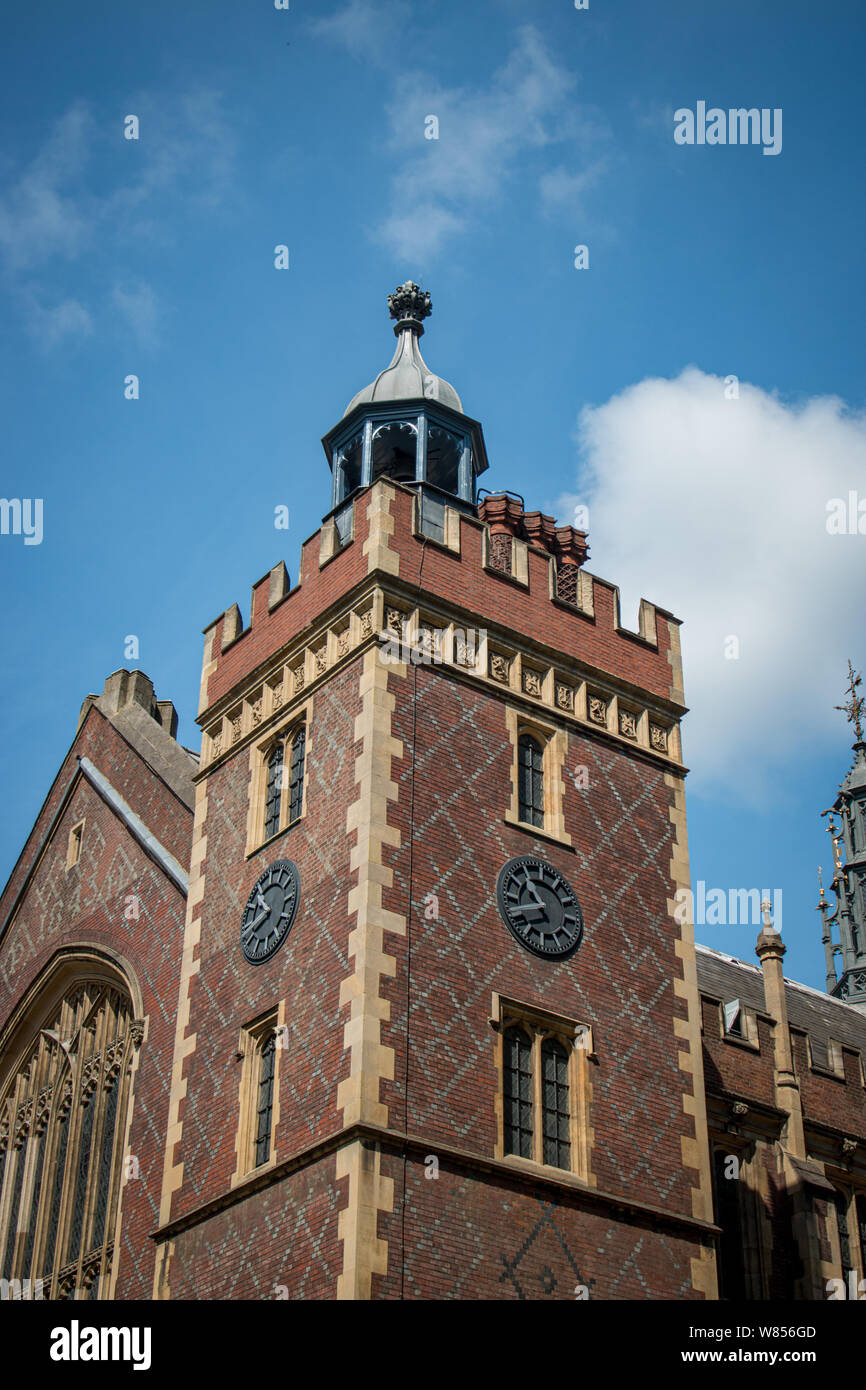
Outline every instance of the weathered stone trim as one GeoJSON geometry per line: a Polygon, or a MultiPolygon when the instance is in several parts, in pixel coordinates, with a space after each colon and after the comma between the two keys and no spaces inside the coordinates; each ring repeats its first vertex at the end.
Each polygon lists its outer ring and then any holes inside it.
{"type": "MultiPolygon", "coordinates": [[[[386,1126],[389,1108],[380,1100],[380,1082],[394,1077],[394,1049],[381,1042],[381,1023],[390,1017],[390,1004],[380,996],[381,978],[396,975],[396,959],[385,951],[385,932],[407,933],[406,917],[382,908],[382,889],[393,884],[393,872],[382,861],[383,845],[400,846],[400,830],[388,824],[388,803],[398,799],[398,786],[392,778],[392,760],[403,756],[403,744],[390,733],[396,697],[389,691],[389,677],[406,678],[404,663],[384,663],[377,648],[366,651],[360,681],[362,709],[355,722],[355,739],[362,747],[354,768],[359,797],[347,810],[346,833],[357,836],[349,864],[358,882],[349,890],[348,911],[356,919],[347,947],[355,969],[341,986],[340,1005],[351,1010],[344,1031],[344,1046],[350,1057],[350,1074],[338,1085],[337,1102],[345,1126],[363,1122],[386,1126]]],[[[340,1215],[340,1237],[344,1243],[344,1261],[337,1292],[340,1298],[369,1298],[372,1273],[382,1272],[388,1257],[376,1235],[376,1212],[388,1209],[388,1186],[380,1179],[378,1162],[356,1147],[342,1161],[337,1175],[350,1177],[348,1206],[340,1215]]]]}
{"type": "MultiPolygon", "coordinates": [[[[160,1225],[164,1225],[170,1218],[173,1197],[183,1181],[183,1162],[175,1160],[175,1153],[182,1136],[180,1105],[186,1094],[188,1084],[184,1072],[184,1062],[195,1050],[197,1037],[195,1033],[187,1035],[190,1018],[190,993],[192,982],[200,969],[198,954],[201,932],[200,911],[205,889],[205,876],[203,865],[207,849],[206,823],[207,813],[207,783],[202,782],[197,785],[193,827],[189,889],[178,995],[177,1017],[169,1099],[168,1117],[160,1207],[160,1225]]],[[[154,1282],[154,1299],[170,1298],[169,1282],[171,1249],[169,1244],[158,1251],[154,1282]]]]}
{"type": "Polygon", "coordinates": [[[632,686],[622,688],[605,673],[593,673],[559,659],[554,662],[525,645],[517,646],[509,635],[478,630],[474,660],[469,664],[455,660],[454,632],[471,630],[470,621],[431,607],[405,607],[406,600],[377,589],[357,597],[333,614],[325,627],[308,634],[303,642],[281,653],[279,665],[262,672],[260,668],[240,694],[220,702],[222,712],[205,726],[202,741],[201,768],[210,768],[275,724],[301,695],[317,688],[333,671],[363,649],[382,628],[388,607],[400,606],[403,635],[408,653],[422,627],[443,632],[439,654],[443,664],[482,682],[488,689],[507,690],[576,726],[604,731],[614,743],[640,749],[663,766],[681,766],[681,748],[677,718],[668,710],[647,701],[647,694],[632,686]],[[603,726],[589,717],[588,698],[590,694],[605,698],[607,713],[603,726]],[[634,714],[636,737],[620,732],[618,710],[620,698],[623,710],[634,714]],[[522,688],[526,671],[538,674],[540,694],[534,696],[522,688]],[[492,673],[490,663],[492,656],[501,657],[507,681],[492,673]]]}
{"type": "MultiPolygon", "coordinates": [[[[693,923],[689,914],[679,924],[675,915],[678,908],[676,895],[666,902],[671,921],[679,929],[674,951],[682,963],[683,978],[674,977],[674,995],[686,1004],[686,1018],[673,1017],[673,1032],[683,1045],[678,1052],[678,1067],[691,1081],[691,1089],[683,1092],[683,1112],[694,1119],[694,1136],[683,1134],[681,1138],[682,1161],[685,1167],[694,1170],[695,1178],[692,1190],[692,1216],[707,1222],[713,1222],[712,1184],[702,1056],[700,997],[698,992],[693,923]]],[[[674,832],[670,865],[670,876],[674,891],[690,888],[690,880],[684,780],[680,777],[666,772],[664,780],[672,795],[672,805],[669,813],[674,832]]],[[[710,1300],[718,1297],[715,1251],[706,1245],[691,1262],[693,1287],[710,1300]]]]}
{"type": "MultiPolygon", "coordinates": [[[[590,1205],[633,1214],[663,1227],[709,1237],[720,1234],[720,1229],[713,1223],[588,1184],[574,1174],[535,1165],[513,1158],[502,1159],[480,1155],[423,1135],[365,1124],[337,1131],[269,1169],[251,1175],[234,1189],[227,1189],[216,1197],[153,1232],[152,1239],[172,1243],[177,1236],[301,1170],[358,1141],[365,1141],[387,1152],[423,1159],[433,1152],[440,1159],[506,1183],[525,1185],[535,1194],[541,1186],[553,1194],[567,1192],[583,1197],[590,1205]]],[[[344,1160],[345,1177],[351,1165],[344,1160]]]]}
{"type": "Polygon", "coordinates": [[[398,577],[400,568],[400,557],[398,551],[391,549],[389,541],[395,530],[395,522],[391,512],[391,504],[396,495],[394,487],[380,478],[372,487],[367,508],[367,516],[369,525],[367,538],[363,546],[363,553],[368,559],[368,575],[378,570],[398,577]]]}
{"type": "Polygon", "coordinates": [[[387,1270],[388,1249],[386,1241],[378,1237],[378,1211],[392,1212],[394,1204],[394,1182],[381,1174],[381,1148],[362,1139],[339,1149],[336,1158],[336,1177],[349,1179],[348,1205],[338,1214],[338,1235],[344,1247],[343,1270],[337,1280],[337,1299],[342,1300],[370,1300],[373,1274],[385,1274],[387,1270]]]}
{"type": "MultiPolygon", "coordinates": [[[[305,729],[305,769],[303,781],[301,814],[293,824],[298,823],[306,817],[309,779],[309,769],[313,764],[314,751],[313,696],[289,706],[281,722],[269,727],[264,735],[249,746],[249,772],[247,830],[245,852],[247,859],[270,842],[264,839],[264,827],[268,777],[267,762],[269,752],[280,738],[292,738],[302,724],[305,729]]],[[[281,793],[280,827],[271,839],[283,834],[289,827],[287,816],[287,805],[289,794],[289,779],[285,776],[281,793]]]]}

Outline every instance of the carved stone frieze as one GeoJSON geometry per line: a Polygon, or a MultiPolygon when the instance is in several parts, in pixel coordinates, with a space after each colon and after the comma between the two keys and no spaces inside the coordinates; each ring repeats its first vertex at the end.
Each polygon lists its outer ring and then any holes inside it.
{"type": "Polygon", "coordinates": [[[509,680],[510,664],[508,657],[501,653],[491,651],[489,659],[489,670],[492,678],[504,684],[508,684],[509,680]]]}
{"type": "Polygon", "coordinates": [[[606,725],[607,721],[607,712],[608,704],[607,700],[600,696],[589,695],[588,706],[589,717],[592,722],[602,725],[606,725]]]}
{"type": "Polygon", "coordinates": [[[625,710],[619,710],[619,731],[624,737],[635,740],[637,739],[637,720],[635,715],[631,711],[625,710]]]}

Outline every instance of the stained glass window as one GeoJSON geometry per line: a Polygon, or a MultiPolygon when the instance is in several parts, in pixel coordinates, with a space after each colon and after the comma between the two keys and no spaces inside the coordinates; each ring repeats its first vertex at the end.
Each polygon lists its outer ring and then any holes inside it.
{"type": "Polygon", "coordinates": [[[125,1130],[132,1052],[142,1034],[132,1025],[130,998],[106,981],[94,980],[68,991],[43,1018],[25,1061],[12,1076],[0,1076],[0,1206],[9,1216],[0,1234],[0,1269],[6,1279],[43,1280],[42,1297],[106,1297],[119,1192],[117,1136],[125,1130]]]}

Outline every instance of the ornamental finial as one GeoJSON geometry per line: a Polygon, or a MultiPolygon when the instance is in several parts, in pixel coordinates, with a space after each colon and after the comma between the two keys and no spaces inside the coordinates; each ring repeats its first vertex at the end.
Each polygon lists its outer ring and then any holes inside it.
{"type": "Polygon", "coordinates": [[[419,335],[423,334],[422,320],[430,315],[432,311],[431,297],[429,291],[421,290],[418,284],[410,280],[399,286],[388,298],[388,305],[391,318],[397,320],[395,327],[395,335],[407,327],[419,335]]]}
{"type": "Polygon", "coordinates": [[[862,725],[863,715],[866,702],[863,697],[857,695],[857,690],[862,684],[862,676],[855,672],[850,658],[848,664],[849,680],[847,689],[850,695],[849,699],[844,705],[834,707],[838,710],[846,713],[848,721],[854,725],[857,742],[862,741],[863,736],[862,725]]]}

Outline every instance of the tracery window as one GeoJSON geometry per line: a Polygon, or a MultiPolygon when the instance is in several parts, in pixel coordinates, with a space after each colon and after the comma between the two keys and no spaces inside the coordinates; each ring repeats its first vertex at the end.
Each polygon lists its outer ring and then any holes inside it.
{"type": "Polygon", "coordinates": [[[132,1063],[144,1026],[133,1020],[131,1000],[123,989],[102,979],[73,984],[53,1008],[10,1077],[0,1077],[0,1273],[4,1279],[26,1281],[46,1299],[107,1297],[123,1168],[121,1149],[125,1132],[132,1063]]]}
{"type": "Polygon", "coordinates": [[[588,1163],[588,1129],[585,1066],[592,1049],[590,1029],[543,1013],[536,1016],[522,1010],[512,1013],[511,1006],[503,1003],[501,1068],[502,1084],[502,1152],[568,1171],[585,1174],[588,1163]]]}
{"type": "Polygon", "coordinates": [[[302,816],[306,743],[306,724],[302,723],[286,736],[282,736],[266,755],[266,781],[263,835],[266,840],[291,825],[302,816]]]}

